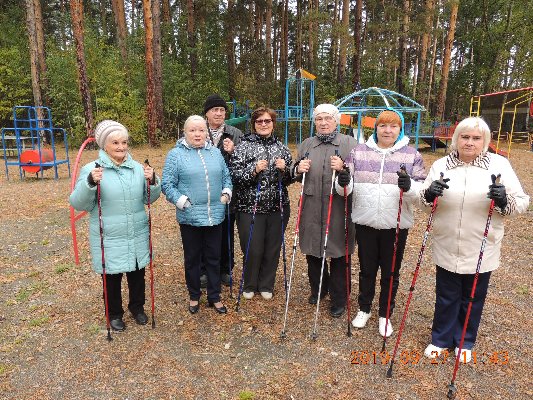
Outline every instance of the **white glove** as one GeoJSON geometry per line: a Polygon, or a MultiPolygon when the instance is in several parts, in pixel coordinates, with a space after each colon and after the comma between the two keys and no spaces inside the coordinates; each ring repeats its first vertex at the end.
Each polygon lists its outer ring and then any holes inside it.
{"type": "Polygon", "coordinates": [[[220,202],[223,204],[228,204],[230,202],[230,198],[228,194],[224,193],[223,193],[220,199],[220,202]]]}

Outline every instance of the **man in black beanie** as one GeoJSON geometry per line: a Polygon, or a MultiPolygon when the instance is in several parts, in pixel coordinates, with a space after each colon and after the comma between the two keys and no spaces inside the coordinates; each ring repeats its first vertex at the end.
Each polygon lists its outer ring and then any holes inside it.
{"type": "MultiPolygon", "coordinates": [[[[225,119],[227,108],[226,102],[219,94],[212,94],[207,97],[204,104],[204,113],[208,126],[208,135],[211,141],[221,152],[229,168],[230,159],[236,145],[239,144],[243,135],[241,131],[235,127],[225,124],[225,119]]],[[[235,213],[233,205],[237,202],[235,200],[230,203],[230,216],[229,221],[227,213],[222,225],[223,233],[223,237],[221,245],[221,257],[220,264],[221,280],[224,285],[229,286],[230,280],[230,255],[228,245],[228,224],[229,224],[231,256],[231,260],[234,260],[234,237],[235,213]]],[[[205,270],[202,266],[201,287],[207,287],[207,278],[205,270]]]]}

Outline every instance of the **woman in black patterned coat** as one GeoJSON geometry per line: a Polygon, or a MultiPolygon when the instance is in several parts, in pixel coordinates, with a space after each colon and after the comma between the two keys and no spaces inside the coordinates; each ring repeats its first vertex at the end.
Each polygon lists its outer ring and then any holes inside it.
{"type": "Polygon", "coordinates": [[[263,298],[269,301],[272,297],[282,241],[282,231],[279,183],[281,181],[283,209],[283,229],[288,224],[290,208],[287,186],[292,182],[289,169],[293,159],[288,148],[273,135],[276,118],[275,110],[262,107],[253,111],[251,119],[252,133],[246,135],[235,149],[232,159],[230,169],[234,186],[234,192],[236,200],[237,224],[242,252],[246,256],[252,219],[255,212],[253,232],[248,251],[248,257],[244,277],[243,296],[247,299],[253,298],[255,292],[260,292],[263,298]]]}

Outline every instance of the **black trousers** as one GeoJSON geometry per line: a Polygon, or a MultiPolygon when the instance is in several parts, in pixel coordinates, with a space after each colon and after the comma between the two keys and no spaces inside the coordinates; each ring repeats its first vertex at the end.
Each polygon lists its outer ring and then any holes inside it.
{"type": "MultiPolygon", "coordinates": [[[[232,262],[235,266],[234,251],[234,237],[235,217],[235,213],[230,213],[228,219],[228,215],[226,211],[224,222],[222,222],[221,241],[220,264],[220,274],[230,274],[230,265],[232,262]],[[228,236],[230,242],[228,247],[228,236]]],[[[206,271],[203,258],[202,260],[201,271],[201,275],[206,275],[206,271]]]]}
{"type": "Polygon", "coordinates": [[[185,269],[185,276],[190,300],[194,301],[199,300],[201,296],[200,281],[200,268],[203,259],[208,280],[207,287],[207,295],[208,301],[215,303],[220,301],[221,284],[220,277],[220,245],[222,230],[221,224],[214,226],[202,226],[198,227],[184,224],[180,224],[180,229],[184,253],[185,269]]]}
{"type": "MultiPolygon", "coordinates": [[[[128,308],[131,313],[135,315],[144,311],[145,297],[145,268],[139,269],[136,266],[136,270],[126,273],[129,295],[129,299],[128,308]]],[[[122,273],[116,274],[106,274],[106,283],[108,302],[109,314],[110,320],[117,319],[122,319],[124,312],[122,305],[121,289],[122,273]]]]}
{"type": "MultiPolygon", "coordinates": [[[[335,258],[330,258],[329,271],[327,259],[325,260],[321,292],[321,297],[325,296],[329,291],[331,302],[331,307],[340,307],[346,305],[347,296],[346,289],[346,261],[345,256],[335,258]]],[[[311,255],[306,255],[308,267],[308,275],[311,288],[311,292],[313,296],[317,296],[319,288],[322,263],[322,259],[311,255]]]]}
{"type": "MultiPolygon", "coordinates": [[[[252,292],[273,292],[277,268],[279,263],[282,241],[282,234],[281,214],[279,211],[268,214],[256,214],[254,224],[252,236],[248,252],[248,258],[244,274],[244,280],[243,291],[252,292]]],[[[241,249],[243,253],[243,257],[246,257],[247,246],[248,242],[252,219],[252,214],[239,212],[237,215],[237,224],[239,235],[241,249]]],[[[284,207],[284,231],[286,228],[290,214],[290,208],[288,205],[284,207]]]]}
{"type": "MultiPolygon", "coordinates": [[[[437,266],[436,277],[436,299],[434,317],[432,329],[432,344],[441,348],[458,347],[459,345],[475,274],[459,274],[451,272],[437,266]]],[[[490,279],[491,272],[479,274],[464,341],[463,348],[471,350],[475,343],[490,279]]]]}
{"type": "MultiPolygon", "coordinates": [[[[357,234],[356,237],[358,248],[358,255],[360,264],[359,281],[359,292],[358,301],[360,310],[366,313],[370,313],[374,295],[378,269],[381,269],[379,305],[379,317],[386,317],[388,297],[391,275],[392,262],[396,229],[376,229],[363,225],[355,224],[357,234]]],[[[390,315],[392,315],[395,304],[395,298],[399,283],[399,275],[408,233],[408,229],[400,229],[399,233],[393,281],[393,287],[390,306],[390,315]]]]}

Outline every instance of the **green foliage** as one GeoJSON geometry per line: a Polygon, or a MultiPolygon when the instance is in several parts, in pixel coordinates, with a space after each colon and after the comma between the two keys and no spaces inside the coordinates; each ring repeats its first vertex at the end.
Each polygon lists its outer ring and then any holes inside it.
{"type": "Polygon", "coordinates": [[[29,326],[32,327],[38,327],[43,325],[47,323],[50,319],[48,316],[45,316],[41,317],[35,318],[29,321],[29,326]]]}
{"type": "Polygon", "coordinates": [[[55,273],[59,275],[70,270],[72,267],[73,269],[73,265],[69,263],[65,264],[60,264],[55,267],[55,273]]]}
{"type": "Polygon", "coordinates": [[[255,394],[253,392],[246,390],[245,391],[241,391],[239,394],[239,400],[252,400],[255,398],[255,394]]]}

